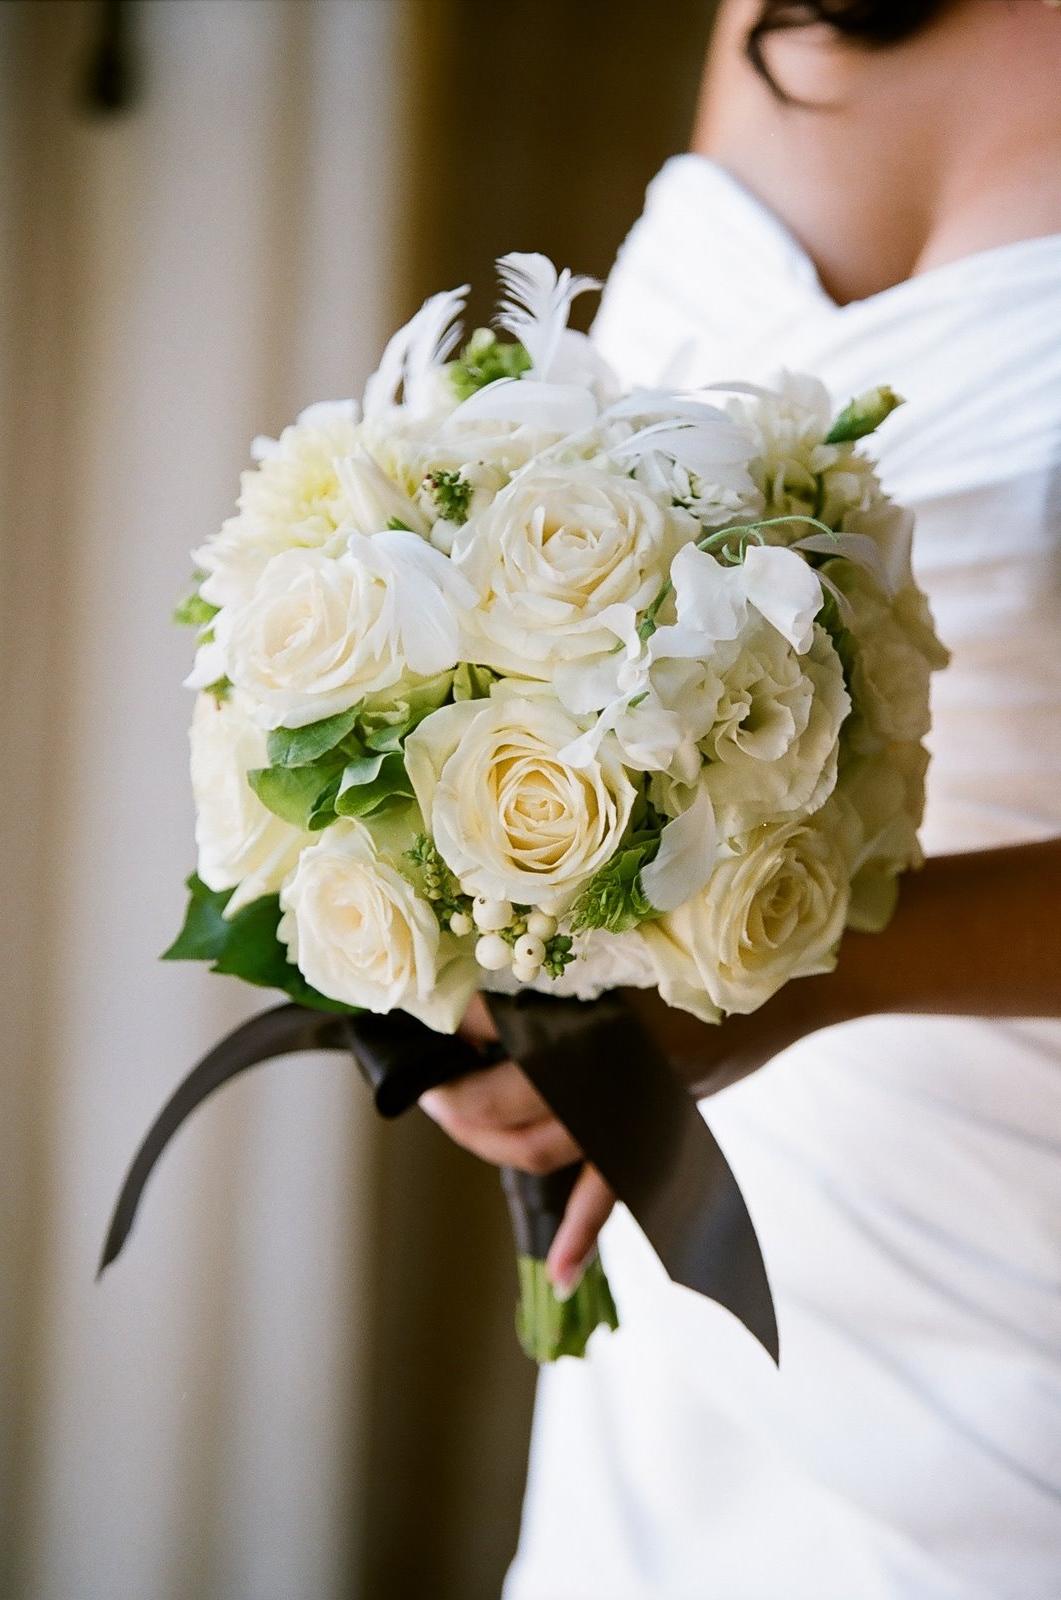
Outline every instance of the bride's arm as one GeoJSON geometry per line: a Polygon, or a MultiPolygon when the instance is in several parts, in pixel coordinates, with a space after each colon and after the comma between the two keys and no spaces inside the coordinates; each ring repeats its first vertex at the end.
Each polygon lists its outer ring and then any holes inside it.
{"type": "Polygon", "coordinates": [[[732,1016],[716,1028],[665,1005],[655,993],[630,993],[629,998],[664,1045],[673,1063],[697,1093],[710,1094],[745,1075],[809,1032],[863,1016],[899,1012],[994,1017],[1061,1016],[1061,839],[930,859],[922,870],[904,879],[897,912],[882,934],[846,933],[836,969],[827,975],[791,982],[752,1016],[732,1016]]]}
{"type": "MultiPolygon", "coordinates": [[[[846,933],[834,972],[791,982],[754,1014],[730,1017],[715,1027],[666,1005],[654,991],[628,991],[626,996],[695,1094],[710,1094],[746,1076],[805,1035],[839,1023],[881,1013],[925,1013],[1004,1018],[1061,1016],[1061,840],[934,858],[904,881],[896,914],[884,933],[846,933]]],[[[578,1158],[580,1151],[514,1063],[506,1062],[429,1093],[420,1103],[459,1144],[487,1160],[544,1173],[578,1158]]],[[[549,1256],[549,1273],[560,1286],[575,1280],[615,1199],[598,1174],[586,1168],[549,1256]]],[[[477,1043],[497,1038],[485,1006],[475,1003],[462,1030],[477,1043]]]]}

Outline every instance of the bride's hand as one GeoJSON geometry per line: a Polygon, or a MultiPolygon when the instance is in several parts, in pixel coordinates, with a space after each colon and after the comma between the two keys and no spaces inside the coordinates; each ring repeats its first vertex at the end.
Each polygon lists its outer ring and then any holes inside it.
{"type": "MultiPolygon", "coordinates": [[[[515,1062],[507,1059],[428,1092],[420,1100],[421,1107],[455,1142],[486,1161],[542,1175],[579,1160],[583,1153],[515,1062]]],[[[793,992],[787,989],[753,1017],[735,1017],[713,1028],[667,1006],[654,991],[628,991],[627,1000],[685,1081],[706,1094],[758,1068],[808,1028],[807,1007],[793,1005],[793,992]]],[[[559,1290],[572,1289],[596,1246],[597,1238],[615,1203],[615,1195],[597,1170],[587,1163],[576,1185],[546,1262],[550,1279],[559,1290]]],[[[499,1035],[484,1001],[478,995],[471,1003],[459,1032],[479,1049],[496,1042],[499,1035]]]]}
{"type": "MultiPolygon", "coordinates": [[[[514,1061],[507,1060],[425,1093],[419,1102],[423,1110],[458,1144],[486,1161],[542,1175],[579,1160],[582,1152],[514,1061]]],[[[586,1165],[576,1184],[548,1258],[547,1269],[551,1280],[560,1291],[574,1287],[616,1200],[613,1192],[591,1165],[586,1165]]],[[[480,1047],[496,1042],[498,1035],[485,1002],[478,996],[471,1002],[460,1031],[463,1037],[480,1047]]]]}

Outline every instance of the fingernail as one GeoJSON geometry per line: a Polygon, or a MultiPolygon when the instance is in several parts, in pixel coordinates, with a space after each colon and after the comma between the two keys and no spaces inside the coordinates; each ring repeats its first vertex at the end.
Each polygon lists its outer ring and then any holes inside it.
{"type": "Polygon", "coordinates": [[[570,1299],[576,1291],[593,1256],[593,1251],[575,1266],[557,1271],[550,1269],[549,1274],[555,1297],[560,1303],[564,1303],[570,1299]]]}

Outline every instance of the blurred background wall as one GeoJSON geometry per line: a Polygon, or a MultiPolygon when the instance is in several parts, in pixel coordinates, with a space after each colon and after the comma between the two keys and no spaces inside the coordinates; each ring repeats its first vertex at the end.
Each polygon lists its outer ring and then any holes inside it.
{"type": "Polygon", "coordinates": [[[193,848],[186,757],[188,639],[166,625],[193,547],[230,511],[252,434],[277,431],[308,401],[358,392],[387,335],[431,289],[473,279],[473,322],[488,316],[494,255],[530,247],[602,276],[656,166],[686,141],[712,4],[697,0],[387,0],[9,0],[0,7],[0,462],[0,717],[5,941],[0,1129],[0,1600],[486,1600],[496,1594],[515,1536],[534,1376],[514,1345],[512,1252],[495,1176],[452,1148],[421,1118],[378,1128],[350,1066],[336,1057],[290,1058],[229,1087],[182,1135],[156,1176],[128,1252],[97,1287],[92,1274],[116,1185],[146,1125],[183,1071],[227,1027],[263,1003],[237,985],[155,959],[178,925],[193,848]],[[98,56],[118,28],[122,82],[98,56]]]}

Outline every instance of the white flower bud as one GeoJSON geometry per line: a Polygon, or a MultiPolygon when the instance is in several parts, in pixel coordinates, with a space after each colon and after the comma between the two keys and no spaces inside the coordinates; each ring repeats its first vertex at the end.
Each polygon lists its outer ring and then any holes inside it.
{"type": "Polygon", "coordinates": [[[557,930],[557,922],[555,918],[541,911],[531,911],[527,918],[527,934],[545,942],[554,936],[557,930]]]}
{"type": "Polygon", "coordinates": [[[474,925],[472,919],[466,912],[459,911],[452,914],[449,924],[449,931],[457,937],[463,937],[471,933],[474,925]]]}
{"type": "Polygon", "coordinates": [[[515,943],[513,950],[513,957],[516,964],[537,967],[541,965],[545,955],[545,945],[541,938],[528,932],[521,936],[515,943]]]}
{"type": "Polygon", "coordinates": [[[484,933],[497,931],[508,926],[512,919],[513,911],[511,903],[506,900],[492,900],[479,895],[474,901],[472,915],[476,926],[484,933]]]}
{"type": "Polygon", "coordinates": [[[540,965],[525,964],[518,962],[514,964],[513,971],[515,978],[522,983],[532,983],[539,975],[541,970],[540,965]]]}
{"type": "Polygon", "coordinates": [[[497,932],[489,932],[479,938],[475,947],[475,957],[480,966],[492,971],[501,970],[511,964],[511,949],[497,932]]]}

